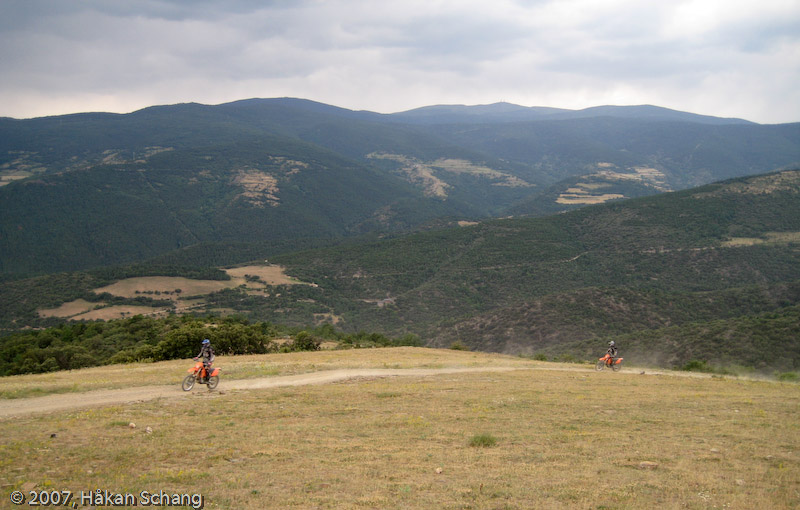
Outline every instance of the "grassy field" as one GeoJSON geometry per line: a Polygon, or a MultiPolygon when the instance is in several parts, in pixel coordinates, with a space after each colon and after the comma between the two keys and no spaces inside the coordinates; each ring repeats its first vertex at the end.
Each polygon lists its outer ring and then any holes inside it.
{"type": "Polygon", "coordinates": [[[170,312],[182,312],[205,304],[203,296],[226,289],[241,287],[246,289],[251,295],[266,295],[270,286],[285,285],[312,285],[285,275],[285,268],[273,265],[251,265],[224,269],[231,276],[231,280],[201,280],[183,277],[151,276],[127,278],[93,290],[98,294],[107,293],[116,296],[127,298],[146,297],[170,300],[176,304],[176,308],[126,305],[107,306],[104,302],[94,303],[81,299],[65,303],[56,308],[38,310],[39,316],[68,318],[72,320],[112,320],[140,314],[146,316],[162,316],[170,312]]]}
{"type": "MultiPolygon", "coordinates": [[[[453,351],[401,348],[253,356],[220,360],[228,379],[272,376],[338,368],[513,366],[519,371],[350,380],[342,383],[251,391],[225,391],[225,378],[217,391],[195,390],[195,397],[0,420],[0,495],[6,503],[12,490],[107,490],[114,493],[203,493],[205,508],[486,509],[569,508],[798,508],[800,502],[800,384],[642,373],[640,369],[597,373],[585,366],[542,363],[508,357],[453,351]]],[[[106,367],[62,374],[58,383],[36,376],[4,378],[22,394],[24,387],[69,388],[64,398],[79,398],[82,390],[115,387],[129,377],[123,372],[136,369],[159,384],[179,381],[185,363],[169,362],[147,366],[106,367]]]]}

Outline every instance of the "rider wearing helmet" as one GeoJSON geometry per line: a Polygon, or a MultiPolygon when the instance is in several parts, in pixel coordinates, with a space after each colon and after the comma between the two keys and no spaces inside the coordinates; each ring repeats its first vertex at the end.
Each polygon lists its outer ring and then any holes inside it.
{"type": "Polygon", "coordinates": [[[607,353],[610,357],[610,359],[608,363],[608,365],[613,365],[616,357],[618,353],[618,350],[614,341],[611,341],[608,343],[609,347],[607,353]]]}
{"type": "Polygon", "coordinates": [[[201,350],[199,354],[194,359],[202,358],[203,364],[205,369],[206,377],[206,381],[210,376],[211,370],[211,366],[215,358],[215,354],[210,342],[207,338],[202,341],[201,346],[201,350]]]}

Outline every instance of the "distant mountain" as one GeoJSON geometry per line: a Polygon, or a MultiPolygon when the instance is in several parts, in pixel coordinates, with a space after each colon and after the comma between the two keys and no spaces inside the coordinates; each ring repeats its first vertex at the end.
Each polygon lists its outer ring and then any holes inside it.
{"type": "Polygon", "coordinates": [[[522,122],[527,121],[576,119],[584,118],[605,117],[659,121],[673,121],[698,123],[715,125],[738,124],[754,124],[743,119],[714,117],[678,111],[650,105],[630,106],[605,106],[593,107],[580,110],[573,110],[545,107],[526,107],[503,102],[486,105],[469,106],[463,105],[440,105],[423,107],[391,115],[391,119],[404,122],[425,124],[488,123],[522,122]]]}
{"type": "Polygon", "coordinates": [[[800,124],[763,126],[734,119],[717,119],[654,107],[602,107],[575,111],[501,104],[469,107],[431,107],[390,115],[350,110],[302,99],[249,99],[210,107],[194,103],[151,107],[126,115],[91,113],[24,120],[0,119],[0,272],[4,277],[72,270],[134,262],[192,246],[255,242],[273,246],[275,253],[329,239],[379,232],[403,232],[461,220],[478,220],[496,216],[549,214],[604,202],[686,188],[728,178],[772,171],[800,161],[800,124]]]}

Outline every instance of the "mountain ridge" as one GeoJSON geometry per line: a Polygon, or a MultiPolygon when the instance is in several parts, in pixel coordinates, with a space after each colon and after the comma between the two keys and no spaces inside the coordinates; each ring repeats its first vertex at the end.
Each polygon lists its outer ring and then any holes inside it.
{"type": "MultiPolygon", "coordinates": [[[[589,117],[530,121],[445,123],[434,115],[424,124],[408,123],[395,115],[356,111],[298,98],[247,99],[213,106],[191,103],[150,107],[128,114],[91,113],[26,120],[0,119],[0,273],[32,274],[135,262],[186,246],[185,242],[262,242],[285,246],[293,240],[416,230],[442,221],[474,221],[492,217],[551,214],[598,203],[682,189],[728,178],[771,171],[800,162],[800,123],[771,126],[752,124],[719,124],[639,116],[655,112],[668,117],[675,113],[665,109],[611,109],[636,118],[610,117],[604,109],[588,111],[589,117]],[[134,210],[153,241],[151,250],[123,220],[134,210]],[[192,232],[184,241],[174,242],[178,231],[192,232]]],[[[503,104],[480,107],[490,111],[529,112],[529,107],[503,104]]]]}

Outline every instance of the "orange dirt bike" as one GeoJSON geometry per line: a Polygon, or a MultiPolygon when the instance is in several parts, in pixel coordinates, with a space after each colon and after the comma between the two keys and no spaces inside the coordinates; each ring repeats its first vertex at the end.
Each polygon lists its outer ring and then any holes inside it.
{"type": "Polygon", "coordinates": [[[196,381],[202,384],[206,384],[209,390],[212,390],[216,388],[219,382],[219,373],[220,369],[212,366],[210,375],[207,377],[206,371],[202,361],[195,358],[193,359],[197,362],[194,367],[188,370],[189,374],[184,379],[182,383],[182,389],[185,391],[190,391],[193,387],[196,381]]]}
{"type": "Polygon", "coordinates": [[[619,371],[621,368],[622,357],[614,359],[608,353],[599,359],[596,365],[596,370],[601,371],[606,367],[610,367],[614,371],[619,371]]]}

